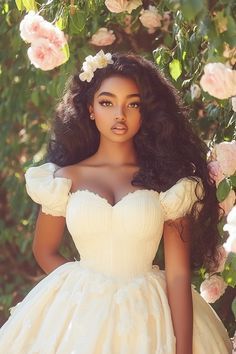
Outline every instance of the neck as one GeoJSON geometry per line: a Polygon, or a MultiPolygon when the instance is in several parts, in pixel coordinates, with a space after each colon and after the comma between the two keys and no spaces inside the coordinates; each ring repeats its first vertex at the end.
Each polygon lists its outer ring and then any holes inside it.
{"type": "Polygon", "coordinates": [[[96,159],[99,164],[107,165],[115,167],[116,166],[118,167],[124,165],[138,165],[137,153],[136,153],[134,145],[132,140],[127,141],[122,143],[120,142],[115,142],[107,141],[103,139],[100,139],[100,143],[97,151],[94,156],[95,157],[96,155],[96,159]]]}

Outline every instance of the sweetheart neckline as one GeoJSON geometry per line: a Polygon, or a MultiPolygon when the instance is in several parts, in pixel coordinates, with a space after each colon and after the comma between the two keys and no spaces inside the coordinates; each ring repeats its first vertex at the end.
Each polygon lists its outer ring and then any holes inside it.
{"type": "Polygon", "coordinates": [[[69,192],[69,195],[74,196],[72,195],[76,195],[80,193],[86,192],[104,201],[110,208],[114,208],[126,199],[131,196],[132,196],[138,192],[144,192],[142,191],[149,192],[160,195],[160,193],[153,189],[137,189],[133,191],[131,191],[126,194],[118,201],[113,205],[104,197],[97,193],[87,189],[77,189],[77,190],[73,192],[69,192]]]}

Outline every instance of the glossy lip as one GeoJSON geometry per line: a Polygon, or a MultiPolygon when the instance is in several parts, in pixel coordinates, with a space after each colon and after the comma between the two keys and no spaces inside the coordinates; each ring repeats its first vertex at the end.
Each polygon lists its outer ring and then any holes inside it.
{"type": "Polygon", "coordinates": [[[121,123],[117,123],[113,125],[111,129],[111,130],[115,129],[120,130],[127,130],[128,128],[126,124],[121,123]]]}

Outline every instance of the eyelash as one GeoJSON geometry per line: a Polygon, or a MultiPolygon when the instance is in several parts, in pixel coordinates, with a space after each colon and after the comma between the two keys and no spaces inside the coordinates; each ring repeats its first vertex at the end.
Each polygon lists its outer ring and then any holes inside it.
{"type": "MultiPolygon", "coordinates": [[[[112,102],[107,100],[101,100],[103,101],[99,101],[99,104],[102,106],[104,106],[103,104],[106,103],[104,104],[110,103],[108,104],[112,104],[112,102]]],[[[140,106],[140,102],[133,102],[129,104],[132,105],[137,105],[137,106],[133,108],[139,108],[140,106]]],[[[108,105],[105,105],[106,106],[104,107],[108,107],[108,105]]]]}

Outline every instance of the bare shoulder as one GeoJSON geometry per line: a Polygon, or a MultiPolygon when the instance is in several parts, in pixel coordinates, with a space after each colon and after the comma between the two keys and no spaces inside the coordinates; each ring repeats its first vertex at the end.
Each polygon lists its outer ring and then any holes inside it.
{"type": "Polygon", "coordinates": [[[86,159],[75,164],[62,167],[59,167],[54,173],[54,177],[59,177],[68,178],[72,180],[73,181],[71,182],[80,180],[80,178],[85,177],[87,169],[90,165],[89,159],[86,159]]]}

